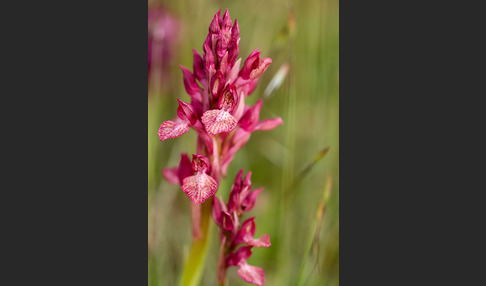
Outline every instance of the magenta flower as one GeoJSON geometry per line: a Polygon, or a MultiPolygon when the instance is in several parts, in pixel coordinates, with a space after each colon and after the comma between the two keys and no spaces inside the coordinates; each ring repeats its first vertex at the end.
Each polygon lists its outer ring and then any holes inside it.
{"type": "Polygon", "coordinates": [[[263,269],[248,264],[247,259],[251,256],[253,247],[267,247],[271,245],[269,236],[265,234],[259,238],[255,238],[256,227],[254,217],[248,218],[240,225],[241,216],[253,208],[261,188],[251,191],[251,171],[243,179],[243,169],[237,175],[227,204],[215,196],[209,204],[201,205],[215,194],[221,177],[226,176],[227,170],[237,151],[245,145],[254,131],[263,130],[270,130],[283,123],[282,118],[259,120],[260,112],[263,102],[260,98],[254,106],[245,105],[245,98],[255,90],[259,78],[273,61],[269,58],[261,58],[261,53],[256,49],[249,55],[241,67],[241,58],[238,60],[240,36],[237,20],[232,23],[228,9],[221,18],[219,10],[214,16],[209,27],[209,32],[202,46],[202,55],[193,49],[193,62],[192,71],[185,67],[181,66],[184,87],[190,98],[190,104],[178,99],[177,118],[161,123],[158,134],[161,141],[178,137],[193,129],[197,134],[197,146],[191,162],[187,154],[181,154],[181,159],[178,167],[163,169],[163,174],[168,182],[180,185],[182,190],[191,200],[191,215],[193,223],[193,240],[203,238],[200,221],[203,213],[209,219],[208,212],[201,213],[201,207],[212,206],[211,215],[220,229],[221,252],[218,264],[218,279],[221,284],[224,280],[226,269],[231,266],[239,266],[238,275],[247,282],[262,286],[266,282],[263,269]]]}
{"type": "Polygon", "coordinates": [[[213,195],[216,191],[218,184],[213,178],[206,174],[209,170],[209,160],[205,157],[201,155],[193,155],[192,168],[196,174],[185,178],[183,180],[181,188],[192,201],[193,203],[198,204],[202,203],[209,197],[213,195]]]}
{"type": "Polygon", "coordinates": [[[240,170],[236,176],[234,184],[231,190],[229,200],[226,206],[222,200],[215,198],[213,202],[212,216],[216,223],[220,228],[220,239],[222,246],[222,252],[220,256],[218,275],[219,282],[224,281],[226,268],[232,266],[239,266],[238,275],[247,282],[259,285],[263,285],[265,280],[263,268],[248,265],[247,260],[252,255],[251,248],[256,247],[267,247],[271,246],[269,234],[264,234],[258,239],[254,238],[256,227],[254,217],[249,218],[240,225],[239,222],[242,215],[252,209],[255,203],[257,195],[261,192],[262,189],[251,191],[251,171],[242,180],[243,170],[240,170]],[[242,246],[235,251],[240,244],[245,244],[242,246]]]}
{"type": "MultiPolygon", "coordinates": [[[[245,98],[252,93],[260,77],[272,61],[270,58],[260,58],[261,52],[254,50],[248,57],[240,70],[241,59],[238,59],[240,36],[237,20],[232,24],[228,9],[221,18],[219,10],[214,16],[209,27],[209,32],[203,45],[203,56],[193,49],[193,63],[192,72],[181,65],[185,90],[191,98],[190,104],[179,100],[179,106],[177,110],[178,117],[172,120],[163,122],[160,127],[158,133],[161,141],[178,137],[192,129],[196,131],[198,135],[197,153],[208,158],[211,171],[204,173],[219,182],[221,176],[225,176],[229,165],[233,159],[237,151],[244,146],[249,139],[252,132],[260,130],[270,130],[283,123],[281,118],[259,121],[259,114],[263,103],[261,99],[253,106],[245,106],[245,98]]],[[[203,203],[207,195],[215,192],[196,189],[203,186],[198,183],[195,191],[182,188],[194,203],[203,203]]],[[[191,179],[193,184],[197,184],[195,179],[191,179]]],[[[199,180],[205,177],[199,174],[199,180]]],[[[210,181],[206,178],[204,182],[210,181]]]]}

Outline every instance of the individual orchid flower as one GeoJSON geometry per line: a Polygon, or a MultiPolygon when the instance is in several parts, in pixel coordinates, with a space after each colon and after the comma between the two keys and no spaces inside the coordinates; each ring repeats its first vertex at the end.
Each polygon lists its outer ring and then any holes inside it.
{"type": "Polygon", "coordinates": [[[162,123],[159,129],[158,134],[161,141],[171,138],[176,138],[189,131],[189,126],[194,125],[197,121],[197,117],[192,106],[186,103],[181,101],[178,98],[179,106],[177,112],[179,117],[172,121],[166,121],[162,123]]]}
{"type": "Polygon", "coordinates": [[[243,223],[238,233],[235,238],[233,243],[237,245],[237,244],[244,243],[251,246],[256,247],[269,247],[271,244],[269,235],[267,234],[262,235],[259,239],[254,239],[255,232],[256,230],[256,226],[254,221],[255,217],[251,217],[244,222],[243,223]]]}
{"type": "Polygon", "coordinates": [[[249,79],[253,80],[259,77],[268,67],[272,60],[269,58],[260,59],[261,52],[258,52],[258,49],[255,49],[248,57],[245,61],[244,65],[239,74],[242,79],[249,79]]]}
{"type": "Polygon", "coordinates": [[[208,158],[204,156],[195,154],[193,155],[192,168],[196,174],[185,178],[183,181],[181,188],[192,201],[193,203],[197,204],[201,204],[208,198],[213,195],[216,191],[218,184],[213,178],[206,173],[210,167],[208,158]]]}
{"type": "Polygon", "coordinates": [[[237,121],[231,113],[234,109],[238,102],[238,96],[234,85],[230,85],[227,89],[219,99],[218,105],[219,109],[209,110],[204,113],[202,117],[202,121],[206,128],[207,132],[211,135],[215,135],[224,132],[228,132],[233,130],[237,126],[237,121]]]}

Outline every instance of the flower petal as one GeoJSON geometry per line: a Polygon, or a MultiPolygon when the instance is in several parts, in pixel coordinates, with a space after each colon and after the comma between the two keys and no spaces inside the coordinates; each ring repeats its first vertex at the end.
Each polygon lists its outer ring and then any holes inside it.
{"type": "Polygon", "coordinates": [[[229,254],[226,258],[226,265],[229,266],[236,266],[245,261],[250,257],[252,253],[251,250],[252,246],[241,246],[236,252],[229,254]]]}
{"type": "Polygon", "coordinates": [[[251,217],[243,222],[240,229],[235,238],[234,241],[235,244],[246,243],[252,240],[255,233],[256,228],[254,220],[254,217],[251,217]]]}
{"type": "Polygon", "coordinates": [[[166,121],[162,123],[159,129],[158,134],[161,141],[171,138],[176,138],[189,131],[188,126],[188,121],[177,120],[175,121],[166,121]]]}
{"type": "Polygon", "coordinates": [[[283,124],[283,120],[279,117],[280,118],[269,119],[259,122],[255,129],[256,130],[263,130],[261,131],[271,130],[278,126],[278,125],[283,124]]]}
{"type": "Polygon", "coordinates": [[[179,178],[178,175],[178,167],[173,167],[175,168],[167,168],[162,170],[163,175],[166,180],[167,181],[172,184],[180,184],[179,178]]]}
{"type": "Polygon", "coordinates": [[[245,112],[243,116],[240,120],[239,123],[240,127],[249,132],[253,132],[258,124],[259,122],[259,118],[260,112],[262,105],[262,99],[259,99],[255,105],[254,105],[245,112]]]}
{"type": "Polygon", "coordinates": [[[193,175],[193,173],[191,161],[186,153],[181,153],[181,159],[179,163],[178,172],[179,183],[177,184],[181,185],[184,179],[189,176],[193,175]]]}
{"type": "Polygon", "coordinates": [[[203,59],[201,55],[194,49],[193,50],[193,71],[196,78],[200,81],[202,81],[206,76],[204,69],[203,59]]]}
{"type": "Polygon", "coordinates": [[[188,121],[193,125],[196,123],[197,119],[197,115],[193,107],[189,104],[184,102],[179,99],[177,99],[179,104],[179,108],[178,106],[177,111],[179,118],[184,119],[190,120],[188,121]]]}
{"type": "Polygon", "coordinates": [[[270,238],[268,234],[264,234],[258,239],[252,239],[252,240],[247,242],[248,244],[254,247],[267,247],[271,246],[270,238]]]}
{"type": "Polygon", "coordinates": [[[252,70],[249,77],[251,78],[249,79],[255,79],[259,77],[263,74],[268,67],[272,62],[271,58],[263,58],[265,59],[260,59],[258,63],[258,66],[252,70]]]}
{"type": "Polygon", "coordinates": [[[254,266],[247,264],[245,260],[244,262],[240,263],[239,268],[237,272],[240,277],[247,282],[250,283],[260,286],[265,284],[265,278],[264,271],[262,268],[254,266]]]}
{"type": "Polygon", "coordinates": [[[204,202],[204,201],[215,193],[217,189],[217,182],[213,178],[208,175],[204,173],[199,173],[195,175],[188,177],[183,180],[183,184],[181,188],[192,201],[192,202],[196,204],[200,204],[204,202]]]}
{"type": "Polygon", "coordinates": [[[186,91],[191,96],[196,94],[200,92],[202,90],[196,82],[194,75],[186,68],[184,66],[180,65],[180,67],[183,73],[183,80],[186,91]]]}
{"type": "Polygon", "coordinates": [[[257,195],[262,191],[262,187],[251,192],[243,199],[241,203],[241,207],[242,211],[247,212],[249,212],[254,206],[256,201],[257,195]]]}
{"type": "Polygon", "coordinates": [[[223,132],[227,132],[231,131],[236,127],[237,123],[236,119],[228,112],[224,110],[209,110],[204,113],[202,117],[202,121],[205,126],[208,133],[212,135],[215,135],[223,132]]]}

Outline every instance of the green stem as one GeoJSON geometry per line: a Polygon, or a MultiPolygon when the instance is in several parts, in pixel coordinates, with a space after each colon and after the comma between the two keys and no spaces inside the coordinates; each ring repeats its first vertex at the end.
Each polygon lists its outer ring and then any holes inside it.
{"type": "Polygon", "coordinates": [[[193,240],[189,256],[188,256],[184,267],[183,274],[181,281],[179,285],[184,286],[198,286],[204,269],[206,256],[209,248],[211,232],[210,229],[211,210],[212,202],[212,198],[205,201],[201,206],[201,239],[193,240]]]}

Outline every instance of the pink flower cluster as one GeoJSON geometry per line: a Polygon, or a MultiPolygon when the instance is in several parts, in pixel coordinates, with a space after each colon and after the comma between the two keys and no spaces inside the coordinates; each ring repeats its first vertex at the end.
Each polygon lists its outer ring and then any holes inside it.
{"type": "MultiPolygon", "coordinates": [[[[179,166],[163,170],[164,178],[172,183],[181,185],[181,189],[192,201],[191,207],[193,223],[193,239],[199,239],[201,234],[200,226],[201,204],[214,195],[217,190],[220,179],[227,174],[227,170],[237,151],[245,145],[254,131],[261,130],[270,130],[283,123],[281,118],[269,119],[260,121],[261,99],[252,106],[245,105],[245,98],[254,91],[259,78],[272,62],[270,58],[260,58],[261,52],[253,51],[246,59],[241,68],[241,58],[237,60],[240,40],[237,20],[233,25],[227,9],[221,18],[219,10],[215,15],[209,27],[209,33],[203,45],[203,56],[193,49],[193,72],[182,66],[184,86],[191,99],[190,104],[178,99],[177,117],[173,120],[162,122],[158,132],[160,140],[179,137],[191,128],[197,132],[197,154],[192,155],[192,162],[187,154],[181,154],[179,166]]],[[[251,191],[251,171],[243,178],[243,169],[237,175],[227,204],[215,197],[212,201],[212,215],[216,223],[220,228],[221,250],[218,271],[218,281],[224,281],[226,269],[231,266],[239,266],[238,275],[246,281],[258,285],[263,285],[265,280],[263,268],[248,265],[247,260],[252,254],[251,247],[270,247],[270,238],[266,233],[258,239],[254,238],[256,228],[254,217],[247,219],[240,226],[240,219],[243,214],[251,210],[261,189],[251,191]]]]}
{"type": "Polygon", "coordinates": [[[182,189],[194,204],[200,204],[213,195],[216,190],[221,176],[226,176],[228,166],[239,149],[246,144],[250,137],[252,132],[259,130],[270,130],[283,123],[280,118],[259,121],[259,115],[262,104],[262,99],[252,106],[245,106],[245,98],[253,92],[260,77],[272,61],[268,58],[260,58],[261,53],[256,50],[249,55],[240,70],[241,58],[237,60],[239,52],[239,28],[236,19],[233,26],[227,9],[222,18],[219,11],[215,15],[209,27],[209,33],[203,45],[203,56],[193,49],[193,72],[182,66],[184,86],[191,99],[191,104],[178,100],[177,116],[174,120],[162,122],[158,132],[160,140],[179,137],[191,128],[198,133],[197,148],[197,162],[193,164],[192,169],[196,174],[182,181],[182,189]]]}
{"type": "Polygon", "coordinates": [[[247,282],[259,285],[263,285],[265,281],[264,272],[262,268],[256,267],[248,264],[247,260],[252,254],[251,247],[267,247],[271,246],[269,234],[265,234],[256,240],[254,237],[256,228],[254,218],[252,217],[244,221],[240,226],[239,222],[242,215],[252,209],[255,204],[257,195],[261,192],[262,188],[251,191],[251,172],[248,172],[244,179],[242,178],[243,174],[243,168],[237,175],[229,197],[228,204],[224,204],[224,201],[215,197],[213,201],[212,216],[216,223],[220,228],[221,253],[218,268],[218,278],[220,282],[224,281],[225,272],[227,267],[234,266],[239,266],[238,275],[247,282]],[[244,245],[235,250],[239,244],[244,245]]]}

